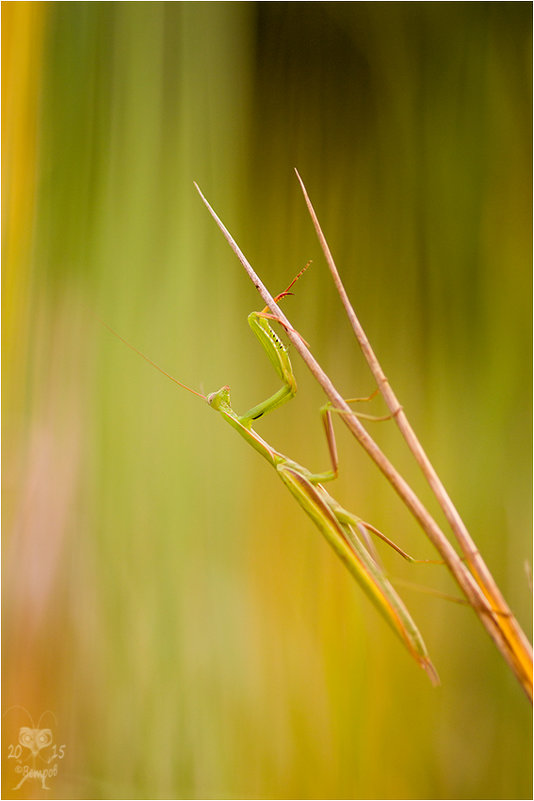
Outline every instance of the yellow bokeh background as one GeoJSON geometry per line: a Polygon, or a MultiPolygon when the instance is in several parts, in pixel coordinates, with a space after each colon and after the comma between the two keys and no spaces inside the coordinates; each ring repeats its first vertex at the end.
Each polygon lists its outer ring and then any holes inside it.
{"type": "MultiPolygon", "coordinates": [[[[266,463],[198,399],[178,389],[110,335],[101,319],[183,382],[205,393],[229,383],[235,408],[242,412],[278,388],[276,376],[245,322],[247,313],[263,304],[193,190],[197,181],[273,294],[281,291],[310,257],[314,262],[283,308],[345,396],[367,395],[374,387],[331,283],[293,172],[297,166],[311,195],[355,308],[416,430],[518,618],[530,633],[531,597],[524,562],[531,563],[531,6],[526,3],[130,3],[3,3],[3,798],[528,798],[532,796],[530,708],[519,687],[472,612],[433,596],[402,588],[443,682],[433,690],[266,463]],[[10,747],[33,719],[66,747],[48,791],[32,778],[19,787],[10,747]]],[[[432,550],[399,499],[340,425],[340,475],[332,494],[416,556],[431,559],[432,550]]],[[[328,464],[318,411],[324,397],[295,354],[298,396],[259,424],[258,431],[279,450],[318,472],[328,464]]],[[[434,512],[436,505],[392,423],[383,423],[371,431],[434,512]]],[[[444,568],[407,565],[380,549],[390,575],[451,594],[457,592],[444,568]]]]}

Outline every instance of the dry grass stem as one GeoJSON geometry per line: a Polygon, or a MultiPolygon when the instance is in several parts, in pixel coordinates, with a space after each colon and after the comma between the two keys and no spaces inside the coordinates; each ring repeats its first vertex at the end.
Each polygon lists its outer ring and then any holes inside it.
{"type": "Polygon", "coordinates": [[[318,238],[334,282],[358,342],[391,414],[435,495],[456,538],[464,554],[472,574],[492,607],[500,612],[501,626],[512,659],[518,662],[519,674],[530,688],[528,694],[532,701],[532,648],[526,636],[514,617],[464,523],[413,429],[407,416],[385,374],[348,297],[329,247],[304,184],[297,170],[295,170],[299,182],[318,238]]]}
{"type": "Polygon", "coordinates": [[[493,579],[423,451],[383,372],[347,298],[329,249],[299,175],[300,182],[318,235],[338,290],[344,303],[348,315],[368,362],[391,412],[398,421],[402,421],[402,430],[437,496],[447,507],[446,516],[464,551],[467,562],[463,561],[454,549],[444,533],[410,486],[389,460],[358,419],[314,357],[305,341],[290,323],[196,184],[200,196],[272,314],[284,327],[289,339],[316,379],[335,408],[343,412],[340,417],[385,476],[419,523],[435,547],[497,647],[513,671],[528,697],[532,702],[532,648],[506,604],[493,579]]]}

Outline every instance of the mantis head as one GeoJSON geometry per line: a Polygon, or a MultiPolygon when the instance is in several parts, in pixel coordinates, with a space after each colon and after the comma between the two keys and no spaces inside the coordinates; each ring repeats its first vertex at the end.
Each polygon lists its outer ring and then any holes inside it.
{"type": "Polygon", "coordinates": [[[230,408],[230,387],[226,385],[217,391],[209,394],[206,399],[209,405],[216,410],[219,410],[225,408],[230,408]]]}

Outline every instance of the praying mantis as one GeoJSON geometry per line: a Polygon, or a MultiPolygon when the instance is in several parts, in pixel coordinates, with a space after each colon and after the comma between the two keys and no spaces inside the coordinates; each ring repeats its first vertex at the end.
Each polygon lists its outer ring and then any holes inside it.
{"type": "MultiPolygon", "coordinates": [[[[254,311],[248,315],[248,324],[264,349],[276,373],[282,382],[282,387],[271,396],[240,415],[231,406],[230,387],[226,385],[207,395],[197,392],[170,375],[149,358],[105,324],[111,332],[173,382],[205,401],[213,409],[254,449],[268,461],[294,498],[319,530],[387,622],[399,637],[419,666],[425,670],[433,684],[439,684],[438,675],[429,657],[424,641],[413,619],[368,545],[361,540],[356,531],[366,540],[368,531],[374,533],[410,561],[415,561],[373,526],[343,507],[326,491],[323,484],[336,478],[338,473],[338,460],[332,421],[330,403],[321,409],[332,465],[331,469],[321,473],[314,473],[275,449],[262,438],[253,427],[253,423],[294,397],[297,387],[287,348],[269,323],[274,319],[266,306],[261,312],[254,311]]],[[[308,266],[307,264],[286,289],[275,298],[276,303],[289,294],[292,287],[308,266]]]]}

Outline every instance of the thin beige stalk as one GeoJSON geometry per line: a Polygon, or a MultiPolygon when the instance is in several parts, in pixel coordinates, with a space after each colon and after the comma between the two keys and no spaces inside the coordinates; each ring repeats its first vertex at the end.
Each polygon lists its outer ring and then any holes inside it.
{"type": "Polygon", "coordinates": [[[327,395],[334,407],[344,412],[340,417],[380,469],[423,528],[434,545],[498,648],[514,672],[528,696],[532,700],[532,678],[524,659],[510,646],[509,639],[505,635],[503,621],[508,619],[511,614],[488,602],[481,588],[465,564],[456,552],[441,529],[409,485],[392,464],[357,418],[312,354],[302,337],[292,326],[249,263],[233,238],[195,183],[200,196],[274,317],[283,325],[291,342],[327,395]]]}
{"type": "Polygon", "coordinates": [[[297,170],[295,170],[317,235],[336,288],[341,299],[355,335],[386,403],[400,430],[437,499],[460,546],[475,579],[493,608],[501,612],[500,627],[511,651],[522,665],[532,689],[532,647],[511,611],[436,471],[422,446],[382,368],[348,297],[329,247],[304,184],[297,170]]]}

